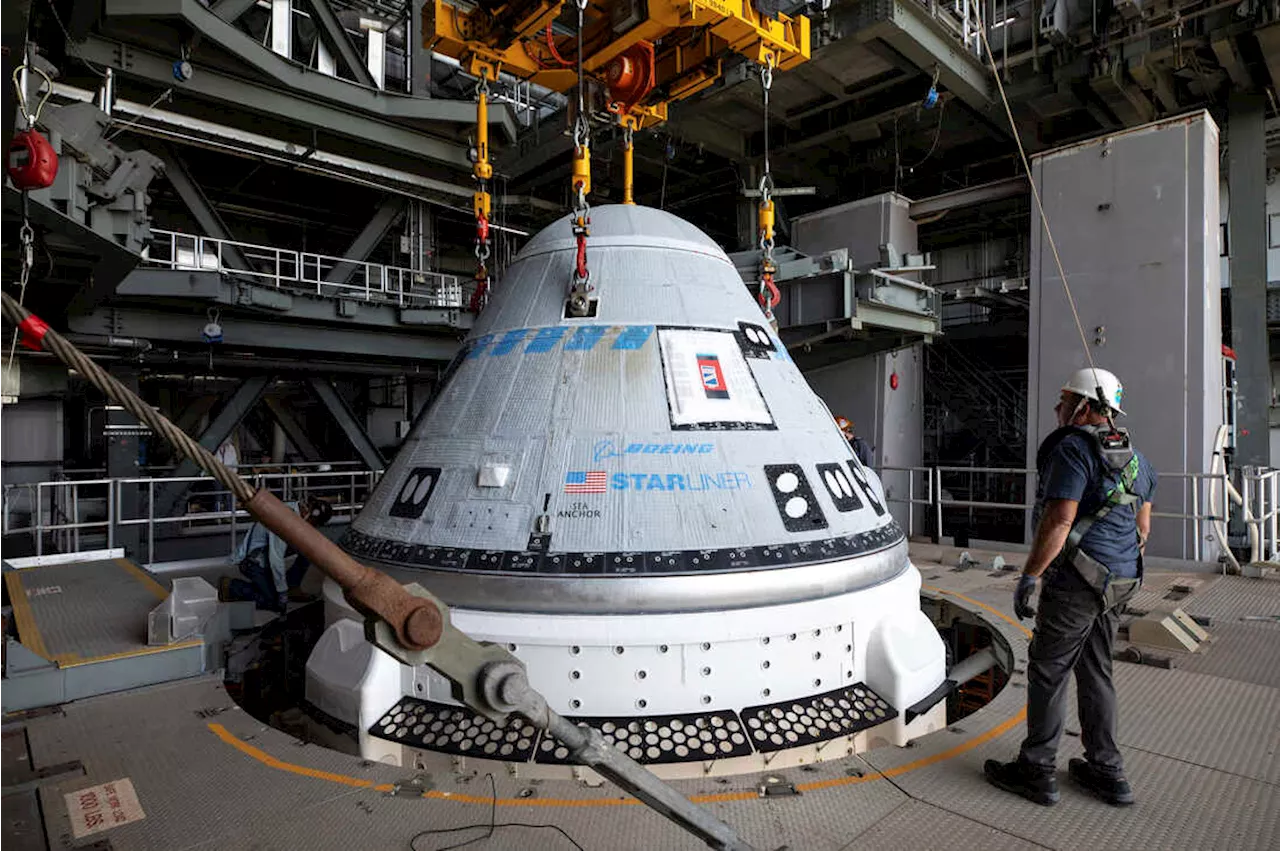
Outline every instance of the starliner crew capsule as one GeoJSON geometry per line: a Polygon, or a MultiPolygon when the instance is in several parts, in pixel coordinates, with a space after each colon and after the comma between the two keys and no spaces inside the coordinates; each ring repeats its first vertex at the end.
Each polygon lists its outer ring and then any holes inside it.
{"type": "MultiPolygon", "coordinates": [[[[902,744],[945,723],[943,704],[923,705],[945,677],[944,645],[919,603],[921,581],[876,475],[860,463],[766,321],[723,250],[693,225],[663,211],[637,206],[604,206],[592,210],[590,302],[586,311],[566,300],[576,247],[567,219],[542,230],[520,252],[414,430],[342,543],[352,554],[407,582],[419,582],[450,603],[456,625],[477,638],[507,644],[557,712],[597,727],[635,758],[671,774],[729,772],[854,752],[881,740],[902,744]]],[[[567,771],[559,744],[515,720],[507,730],[458,707],[447,682],[428,667],[404,666],[365,641],[362,621],[333,588],[327,588],[327,630],[307,663],[307,697],[317,708],[357,728],[363,755],[408,766],[461,757],[516,763],[529,773],[567,771]]]]}

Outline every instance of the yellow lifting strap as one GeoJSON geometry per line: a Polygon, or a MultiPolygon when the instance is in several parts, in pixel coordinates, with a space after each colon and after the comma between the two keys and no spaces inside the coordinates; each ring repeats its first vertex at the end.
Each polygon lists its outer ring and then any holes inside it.
{"type": "Polygon", "coordinates": [[[476,68],[479,72],[480,82],[477,88],[476,113],[477,118],[476,137],[476,156],[473,168],[473,174],[478,183],[478,188],[473,197],[474,213],[477,219],[490,217],[491,207],[491,197],[487,190],[487,183],[493,176],[493,168],[489,158],[488,90],[490,81],[496,78],[496,69],[486,64],[478,64],[476,68]]]}
{"type": "Polygon", "coordinates": [[[622,116],[620,120],[623,130],[623,204],[634,205],[634,158],[633,154],[634,146],[633,133],[638,120],[632,116],[622,116]]]}
{"type": "Polygon", "coordinates": [[[575,198],[588,196],[591,191],[590,148],[589,143],[583,142],[575,147],[572,168],[571,185],[575,198]]]}

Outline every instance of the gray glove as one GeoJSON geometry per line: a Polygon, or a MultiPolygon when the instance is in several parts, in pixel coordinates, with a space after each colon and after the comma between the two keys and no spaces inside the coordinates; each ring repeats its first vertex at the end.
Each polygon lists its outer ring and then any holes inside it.
{"type": "Polygon", "coordinates": [[[1014,613],[1020,619],[1031,619],[1035,617],[1038,611],[1030,605],[1031,598],[1037,587],[1037,577],[1021,574],[1014,596],[1014,613]]]}

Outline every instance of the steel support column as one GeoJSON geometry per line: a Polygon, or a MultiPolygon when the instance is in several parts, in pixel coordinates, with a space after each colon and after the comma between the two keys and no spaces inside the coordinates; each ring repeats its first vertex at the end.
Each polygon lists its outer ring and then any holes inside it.
{"type": "Polygon", "coordinates": [[[329,411],[369,470],[379,470],[384,468],[386,463],[381,454],[344,400],[339,395],[331,381],[322,377],[311,377],[307,380],[316,395],[329,411]]]}
{"type": "Polygon", "coordinates": [[[409,59],[410,93],[416,97],[431,98],[431,78],[432,70],[431,53],[420,48],[423,43],[423,29],[422,18],[423,6],[434,0],[412,0],[410,13],[407,27],[410,38],[409,43],[410,49],[406,51],[409,59]]]}
{"type": "Polygon", "coordinates": [[[1228,221],[1232,344],[1237,357],[1237,465],[1271,465],[1268,418],[1271,393],[1270,357],[1266,312],[1266,182],[1264,122],[1266,101],[1262,93],[1231,92],[1227,131],[1228,221]]]}
{"type": "MultiPolygon", "coordinates": [[[[270,376],[257,376],[244,380],[228,399],[206,429],[200,436],[199,443],[210,452],[215,452],[255,406],[273,380],[270,376]]],[[[156,490],[155,503],[155,516],[160,517],[168,516],[181,499],[191,488],[191,483],[175,482],[156,490]]],[[[196,476],[200,471],[194,462],[185,459],[172,474],[176,478],[196,476]]]]}
{"type": "Polygon", "coordinates": [[[360,84],[374,88],[379,88],[374,79],[327,0],[306,0],[312,11],[312,17],[317,26],[318,32],[324,43],[360,84]]]}
{"type": "MultiPolygon", "coordinates": [[[[120,406],[108,403],[105,416],[106,474],[108,478],[136,478],[141,476],[139,461],[139,421],[120,406]]],[[[120,512],[116,519],[131,520],[146,516],[147,508],[137,485],[120,487],[118,507],[120,512]]],[[[141,555],[142,525],[122,525],[116,527],[115,546],[124,547],[127,556],[139,561],[141,555]]],[[[139,392],[138,371],[135,365],[112,365],[110,373],[133,393],[139,392]]]]}
{"type": "Polygon", "coordinates": [[[275,422],[299,451],[306,461],[314,462],[322,460],[320,451],[315,445],[289,409],[284,399],[274,396],[268,396],[263,399],[275,422]]]}
{"type": "MultiPolygon", "coordinates": [[[[234,238],[182,159],[172,146],[162,146],[160,155],[165,159],[165,174],[183,202],[199,224],[204,235],[223,240],[233,240],[234,238]]],[[[239,249],[232,246],[224,246],[223,263],[245,271],[249,268],[247,261],[239,249]]]]}
{"type": "Polygon", "coordinates": [[[343,258],[354,262],[337,264],[325,276],[326,283],[346,283],[354,272],[358,263],[365,261],[385,237],[391,228],[405,211],[407,200],[400,196],[387,195],[362,230],[355,238],[343,254],[343,258]]]}

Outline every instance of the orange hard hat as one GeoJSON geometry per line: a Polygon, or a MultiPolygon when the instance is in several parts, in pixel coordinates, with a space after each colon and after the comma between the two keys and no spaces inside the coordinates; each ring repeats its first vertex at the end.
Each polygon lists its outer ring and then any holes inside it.
{"type": "Polygon", "coordinates": [[[853,426],[852,422],[844,416],[835,416],[835,421],[840,430],[848,432],[852,430],[853,426]]]}

